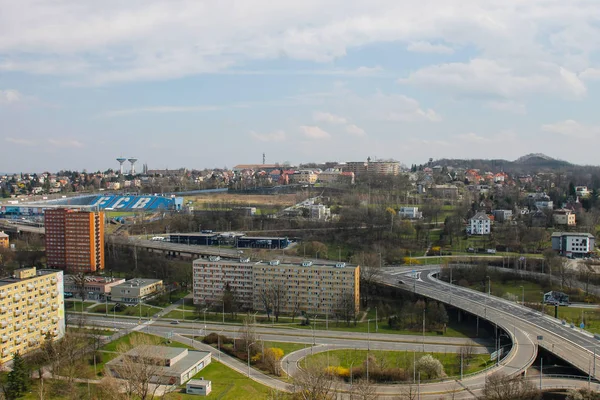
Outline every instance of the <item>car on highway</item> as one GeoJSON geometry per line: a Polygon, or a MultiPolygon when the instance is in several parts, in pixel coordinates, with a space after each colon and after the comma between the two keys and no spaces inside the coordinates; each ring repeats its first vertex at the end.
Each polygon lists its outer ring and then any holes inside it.
{"type": "Polygon", "coordinates": [[[404,284],[406,283],[402,280],[399,280],[398,283],[400,284],[404,284]]]}
{"type": "Polygon", "coordinates": [[[171,324],[178,325],[176,324],[180,324],[180,322],[176,320],[174,321],[172,321],[171,324]]]}

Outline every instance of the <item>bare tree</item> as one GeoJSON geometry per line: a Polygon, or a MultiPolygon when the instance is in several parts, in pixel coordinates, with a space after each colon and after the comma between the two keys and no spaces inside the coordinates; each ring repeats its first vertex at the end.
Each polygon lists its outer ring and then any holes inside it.
{"type": "Polygon", "coordinates": [[[356,319],[356,307],[354,295],[352,292],[344,292],[339,298],[337,303],[336,314],[339,318],[345,321],[348,326],[350,325],[351,321],[356,319]]]}
{"type": "Polygon", "coordinates": [[[482,400],[537,400],[541,399],[541,394],[532,382],[523,379],[518,376],[516,377],[511,377],[501,373],[497,373],[487,377],[483,391],[483,395],[479,398],[482,400]]]}
{"type": "Polygon", "coordinates": [[[281,310],[285,305],[287,290],[285,284],[282,282],[277,281],[272,283],[269,288],[269,290],[271,293],[270,298],[271,296],[272,311],[276,321],[278,321],[279,315],[280,317],[281,310]]]}
{"type": "Polygon", "coordinates": [[[299,292],[296,290],[292,297],[290,305],[291,311],[292,324],[294,321],[296,316],[299,314],[301,306],[299,292]]]}
{"type": "Polygon", "coordinates": [[[130,344],[123,343],[118,346],[117,350],[121,355],[117,364],[113,367],[112,372],[125,381],[126,393],[133,395],[141,400],[144,400],[153,398],[160,384],[151,385],[155,376],[157,376],[164,363],[164,354],[157,354],[156,349],[157,340],[146,336],[135,336],[130,339],[130,344]]]}
{"type": "Polygon", "coordinates": [[[462,355],[462,361],[466,367],[467,366],[470,365],[471,361],[474,359],[475,355],[474,346],[469,342],[467,342],[461,347],[457,356],[460,363],[460,359],[462,355]]]}
{"type": "Polygon", "coordinates": [[[257,338],[254,325],[252,325],[252,322],[249,317],[245,318],[243,326],[239,330],[238,340],[236,341],[236,345],[239,346],[239,349],[243,349],[246,351],[250,350],[252,353],[252,344],[256,342],[257,338]]]}
{"type": "Polygon", "coordinates": [[[326,372],[326,366],[319,362],[311,363],[298,371],[293,378],[293,392],[300,400],[330,400],[335,398],[335,391],[337,384],[337,378],[333,375],[326,372]]]}
{"type": "Polygon", "coordinates": [[[376,392],[376,386],[366,379],[359,379],[353,383],[352,388],[350,395],[350,400],[376,400],[380,398],[376,392]]]}

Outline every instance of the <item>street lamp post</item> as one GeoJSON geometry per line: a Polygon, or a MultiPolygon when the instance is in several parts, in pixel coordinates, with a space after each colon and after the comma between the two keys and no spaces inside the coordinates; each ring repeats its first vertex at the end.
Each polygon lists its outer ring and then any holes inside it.
{"type": "Polygon", "coordinates": [[[352,388],[353,384],[353,366],[354,360],[353,360],[350,365],[350,385],[352,388]]]}
{"type": "Polygon", "coordinates": [[[377,307],[375,307],[376,315],[375,325],[376,333],[378,332],[378,312],[377,307]]]}
{"type": "Polygon", "coordinates": [[[526,304],[524,302],[524,286],[522,285],[520,285],[520,287],[522,291],[522,305],[526,304]]]}
{"type": "Polygon", "coordinates": [[[488,280],[488,296],[492,295],[491,294],[491,280],[490,276],[486,276],[486,277],[488,280]]]}
{"type": "Polygon", "coordinates": [[[256,343],[257,342],[252,342],[248,344],[247,349],[247,359],[248,373],[248,377],[250,377],[250,347],[256,343]]]}

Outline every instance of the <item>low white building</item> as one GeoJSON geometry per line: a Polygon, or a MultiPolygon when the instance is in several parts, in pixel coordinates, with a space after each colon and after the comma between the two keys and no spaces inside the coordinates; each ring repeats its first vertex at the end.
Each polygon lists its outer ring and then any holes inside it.
{"type": "Polygon", "coordinates": [[[480,212],[475,215],[469,220],[469,225],[467,228],[467,233],[473,235],[489,235],[491,232],[491,220],[484,212],[480,212]]]}
{"type": "Polygon", "coordinates": [[[402,218],[413,219],[421,219],[422,217],[422,212],[419,212],[418,207],[401,207],[398,212],[398,216],[402,218]]]}
{"type": "Polygon", "coordinates": [[[187,382],[186,387],[186,394],[194,394],[206,396],[212,391],[211,385],[211,381],[206,380],[202,379],[193,379],[187,382]]]}

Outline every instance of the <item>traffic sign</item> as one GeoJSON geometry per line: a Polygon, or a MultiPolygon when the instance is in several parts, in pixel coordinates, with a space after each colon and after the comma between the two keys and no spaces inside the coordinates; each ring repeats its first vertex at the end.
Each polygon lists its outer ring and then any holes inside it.
{"type": "Polygon", "coordinates": [[[585,324],[582,322],[581,321],[580,328],[583,329],[585,328],[585,324]]]}
{"type": "Polygon", "coordinates": [[[538,342],[539,341],[543,340],[543,336],[542,335],[538,335],[537,338],[538,342]]]}

